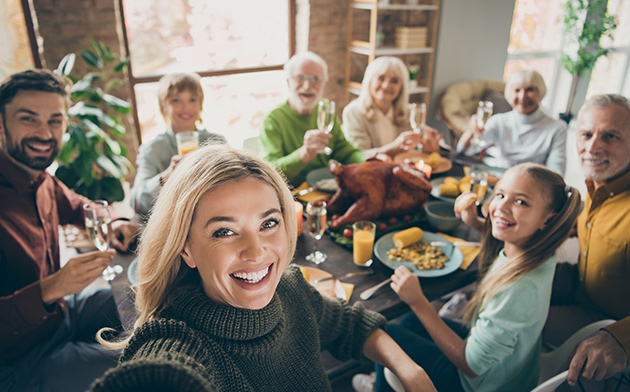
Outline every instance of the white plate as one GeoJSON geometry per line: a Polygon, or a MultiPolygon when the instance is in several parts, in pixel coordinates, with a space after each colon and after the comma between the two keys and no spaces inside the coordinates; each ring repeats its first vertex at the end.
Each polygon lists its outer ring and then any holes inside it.
{"type": "Polygon", "coordinates": [[[329,170],[327,166],[310,171],[306,176],[306,180],[309,186],[316,187],[321,191],[333,193],[337,191],[338,187],[333,175],[329,170]]]}
{"type": "Polygon", "coordinates": [[[308,271],[309,279],[309,283],[313,285],[322,295],[327,296],[333,298],[340,298],[347,301],[347,293],[345,289],[339,280],[333,279],[313,284],[315,280],[332,276],[333,275],[329,273],[320,269],[304,266],[300,266],[301,269],[305,269],[308,271]]]}
{"type": "Polygon", "coordinates": [[[131,285],[135,286],[139,284],[138,274],[137,270],[138,258],[134,258],[130,264],[127,271],[128,278],[131,285]]]}
{"type": "MultiPolygon", "coordinates": [[[[455,246],[437,246],[442,249],[449,260],[445,264],[444,268],[432,270],[418,270],[411,261],[402,261],[390,260],[387,252],[395,247],[392,238],[398,231],[385,234],[376,242],[374,251],[379,260],[391,269],[395,269],[401,265],[406,265],[416,275],[422,277],[435,277],[447,275],[457,270],[461,265],[463,261],[463,255],[460,249],[455,246]]],[[[450,242],[446,238],[430,232],[425,231],[422,241],[429,243],[433,241],[437,241],[450,242]]]]}

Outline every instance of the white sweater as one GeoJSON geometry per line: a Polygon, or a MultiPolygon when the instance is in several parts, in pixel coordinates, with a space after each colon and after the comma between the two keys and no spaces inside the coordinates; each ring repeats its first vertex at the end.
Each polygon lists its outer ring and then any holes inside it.
{"type": "MultiPolygon", "coordinates": [[[[508,168],[522,162],[532,162],[542,164],[564,176],[566,161],[566,150],[567,128],[566,123],[560,120],[556,120],[550,117],[539,107],[535,112],[529,115],[524,115],[515,110],[505,113],[494,115],[487,122],[481,139],[487,142],[487,145],[495,144],[499,152],[498,156],[488,158],[485,162],[494,166],[508,168]]],[[[470,156],[479,153],[481,149],[472,145],[465,149],[461,139],[456,150],[470,156]]]]}

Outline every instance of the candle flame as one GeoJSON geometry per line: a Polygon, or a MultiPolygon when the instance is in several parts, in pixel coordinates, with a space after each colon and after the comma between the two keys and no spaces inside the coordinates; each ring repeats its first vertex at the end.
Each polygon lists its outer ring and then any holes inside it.
{"type": "Polygon", "coordinates": [[[426,177],[429,179],[430,179],[432,171],[432,167],[428,164],[427,164],[422,160],[420,160],[416,165],[418,169],[419,170],[425,173],[426,177]]]}

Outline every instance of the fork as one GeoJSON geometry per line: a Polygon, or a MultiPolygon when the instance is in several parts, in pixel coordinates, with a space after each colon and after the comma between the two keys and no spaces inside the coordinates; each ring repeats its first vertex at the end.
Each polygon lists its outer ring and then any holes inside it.
{"type": "Polygon", "coordinates": [[[363,300],[367,300],[368,299],[377,291],[392,280],[392,278],[391,277],[378,284],[377,285],[365,290],[360,294],[360,298],[363,300]]]}
{"type": "Polygon", "coordinates": [[[431,241],[430,244],[432,246],[480,246],[480,242],[459,241],[452,242],[438,241],[431,241]]]}

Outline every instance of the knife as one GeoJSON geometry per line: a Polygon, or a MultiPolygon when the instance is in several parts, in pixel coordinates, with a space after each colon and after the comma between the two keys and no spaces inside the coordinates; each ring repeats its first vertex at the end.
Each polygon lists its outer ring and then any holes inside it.
{"type": "Polygon", "coordinates": [[[314,284],[333,279],[339,279],[339,280],[355,276],[365,275],[369,275],[374,274],[374,270],[366,270],[368,271],[364,271],[348,273],[338,278],[331,276],[323,278],[318,279],[312,282],[314,284]]]}

